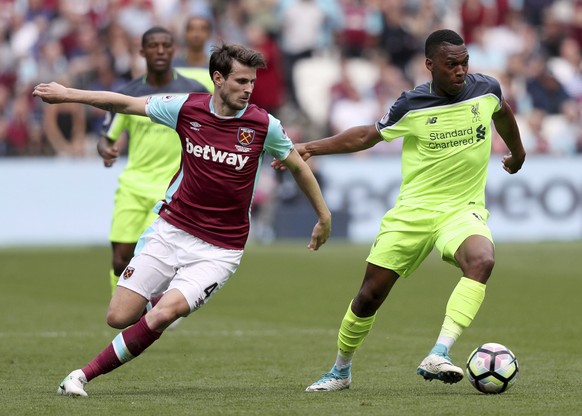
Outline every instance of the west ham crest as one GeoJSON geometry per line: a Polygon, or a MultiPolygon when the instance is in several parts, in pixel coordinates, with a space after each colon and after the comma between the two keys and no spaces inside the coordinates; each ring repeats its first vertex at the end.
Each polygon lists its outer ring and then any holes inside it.
{"type": "Polygon", "coordinates": [[[132,276],[135,269],[131,267],[126,267],[126,268],[123,273],[123,278],[127,280],[128,279],[132,276]]]}
{"type": "Polygon", "coordinates": [[[243,127],[239,127],[238,132],[238,141],[241,145],[245,146],[249,146],[253,141],[255,137],[255,130],[248,128],[243,127]]]}

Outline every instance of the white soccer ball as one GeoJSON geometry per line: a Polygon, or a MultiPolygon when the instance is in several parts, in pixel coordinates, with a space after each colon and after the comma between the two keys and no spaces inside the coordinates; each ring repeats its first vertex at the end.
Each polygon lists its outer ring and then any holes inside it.
{"type": "Polygon", "coordinates": [[[466,367],[466,371],[467,377],[470,382],[479,392],[487,394],[499,394],[508,390],[516,381],[519,371],[517,359],[510,349],[501,344],[495,343],[486,343],[476,348],[469,356],[466,367]]]}

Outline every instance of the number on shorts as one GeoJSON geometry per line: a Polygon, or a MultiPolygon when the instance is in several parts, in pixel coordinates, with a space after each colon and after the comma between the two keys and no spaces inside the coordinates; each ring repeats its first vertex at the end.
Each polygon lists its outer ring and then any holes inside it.
{"type": "Polygon", "coordinates": [[[207,299],[218,286],[218,283],[214,283],[204,289],[205,294],[207,299]]]}

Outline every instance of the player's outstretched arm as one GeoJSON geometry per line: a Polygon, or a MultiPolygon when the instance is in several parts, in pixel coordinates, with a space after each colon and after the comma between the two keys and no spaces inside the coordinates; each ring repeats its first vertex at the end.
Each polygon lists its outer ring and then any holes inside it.
{"type": "Polygon", "coordinates": [[[342,132],[330,137],[314,141],[307,142],[298,151],[305,161],[310,157],[318,155],[336,154],[343,153],[353,153],[369,149],[381,141],[381,137],[376,129],[375,125],[367,125],[363,126],[358,126],[350,128],[342,132]]]}
{"type": "MultiPolygon", "coordinates": [[[[371,148],[382,140],[380,135],[376,129],[375,125],[366,125],[364,126],[358,126],[350,128],[336,135],[321,139],[304,143],[296,144],[295,148],[301,157],[306,161],[312,156],[345,153],[352,153],[362,151],[371,148]]],[[[280,161],[274,160],[271,165],[274,169],[285,170],[285,165],[280,161]]]]}
{"type": "Polygon", "coordinates": [[[520,170],[525,160],[526,153],[522,143],[518,126],[513,111],[507,102],[503,99],[501,109],[497,112],[493,114],[493,120],[496,129],[509,149],[510,153],[502,158],[503,167],[508,173],[513,174],[520,170]]]}
{"type": "Polygon", "coordinates": [[[296,150],[293,150],[286,159],[282,162],[286,168],[290,171],[298,185],[308,198],[316,213],[318,220],[313,229],[310,241],[308,245],[308,249],[315,251],[328,240],[331,230],[331,214],[324,200],[318,183],[312,171],[296,150]]]}
{"type": "Polygon", "coordinates": [[[45,102],[50,104],[70,102],[90,105],[107,111],[137,115],[146,116],[145,107],[147,97],[132,97],[117,93],[108,91],[91,91],[69,88],[55,82],[38,84],[33,91],[33,96],[37,96],[45,102]]]}

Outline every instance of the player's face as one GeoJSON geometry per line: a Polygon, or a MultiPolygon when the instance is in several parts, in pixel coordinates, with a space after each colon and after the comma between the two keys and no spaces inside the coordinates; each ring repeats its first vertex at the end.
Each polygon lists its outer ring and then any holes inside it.
{"type": "Polygon", "coordinates": [[[200,48],[204,47],[206,43],[209,39],[211,35],[210,26],[209,22],[203,18],[195,17],[190,19],[187,26],[185,35],[187,42],[191,47],[200,48]]]}
{"type": "Polygon", "coordinates": [[[147,37],[141,53],[145,59],[148,70],[148,72],[161,73],[168,71],[171,66],[172,59],[174,52],[174,46],[172,38],[169,34],[163,33],[155,33],[148,36],[147,37]]]}
{"type": "Polygon", "coordinates": [[[448,95],[455,95],[461,92],[465,85],[465,80],[468,70],[469,56],[465,45],[455,45],[444,43],[432,59],[427,58],[426,65],[432,75],[433,81],[433,87],[437,95],[443,96],[448,95]]]}
{"type": "Polygon", "coordinates": [[[230,110],[231,116],[243,109],[248,103],[253,90],[256,78],[256,68],[249,67],[242,64],[235,60],[233,63],[231,72],[227,78],[223,78],[220,74],[216,73],[218,77],[217,82],[219,96],[224,106],[230,110]]]}

